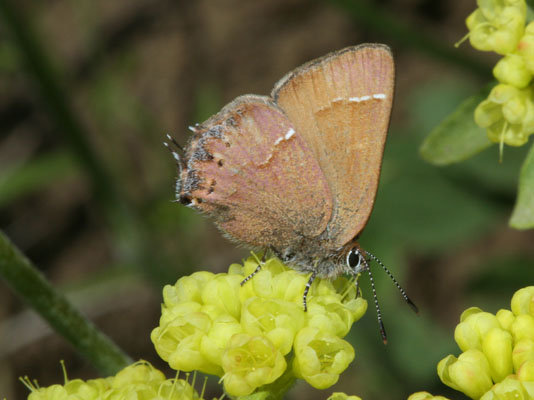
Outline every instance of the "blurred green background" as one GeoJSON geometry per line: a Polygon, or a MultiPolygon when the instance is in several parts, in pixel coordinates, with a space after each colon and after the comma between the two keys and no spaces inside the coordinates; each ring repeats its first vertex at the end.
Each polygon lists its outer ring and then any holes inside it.
{"type": "MultiPolygon", "coordinates": [[[[377,201],[370,221],[361,239],[362,246],[383,260],[422,311],[415,317],[386,276],[377,268],[374,274],[389,339],[387,347],[382,344],[373,308],[353,328],[348,338],[356,349],[356,359],[335,387],[322,393],[301,382],[288,395],[289,399],[325,399],[332,391],[343,391],[369,399],[401,399],[415,391],[426,390],[453,398],[463,398],[440,383],[436,373],[437,362],[450,353],[459,354],[452,334],[461,312],[472,304],[491,312],[507,307],[514,290],[534,283],[534,232],[512,230],[506,225],[515,200],[519,168],[528,148],[505,148],[503,164],[499,164],[496,145],[465,163],[441,169],[421,161],[417,150],[425,135],[462,101],[489,81],[496,56],[475,51],[466,43],[457,50],[452,45],[467,32],[463,21],[476,6],[473,0],[385,0],[368,2],[353,0],[222,0],[0,1],[0,229],[93,321],[135,359],[143,358],[166,370],[150,343],[149,333],[158,324],[162,285],[197,270],[221,271],[249,254],[223,238],[210,221],[173,202],[175,164],[162,143],[167,132],[184,144],[189,136],[187,125],[202,121],[238,95],[247,93],[268,94],[273,84],[288,71],[309,60],[342,47],[367,42],[387,43],[394,51],[397,71],[396,96],[377,201]]],[[[0,281],[0,398],[24,399],[28,393],[17,377],[27,375],[44,386],[63,382],[59,360],[65,359],[70,378],[96,378],[97,373],[31,311],[0,281]]],[[[219,396],[216,377],[209,378],[209,395],[219,396]]],[[[369,298],[369,284],[364,277],[364,293],[369,298]]]]}

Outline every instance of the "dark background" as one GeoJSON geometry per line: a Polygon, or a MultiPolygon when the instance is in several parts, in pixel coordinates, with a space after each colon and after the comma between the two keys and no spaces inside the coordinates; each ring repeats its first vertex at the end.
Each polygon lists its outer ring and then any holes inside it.
{"type": "MultiPolygon", "coordinates": [[[[464,20],[476,6],[475,1],[417,0],[347,1],[269,0],[153,0],[75,1],[18,1],[16,9],[23,14],[18,26],[45,48],[29,65],[0,13],[0,227],[56,286],[135,359],[145,358],[164,370],[148,336],[158,322],[162,285],[197,270],[222,271],[248,254],[224,239],[208,220],[173,202],[175,164],[162,144],[165,133],[171,133],[183,144],[189,136],[187,125],[204,120],[236,96],[247,93],[267,94],[282,75],[306,61],[342,47],[367,42],[381,42],[393,47],[397,72],[395,101],[379,191],[373,214],[360,244],[383,260],[421,309],[420,317],[413,315],[389,280],[378,268],[374,274],[390,342],[383,347],[372,307],[347,337],[356,349],[356,358],[337,385],[322,393],[301,382],[287,396],[291,399],[324,399],[336,390],[370,399],[401,399],[420,389],[462,399],[439,382],[435,369],[440,358],[459,353],[452,336],[461,311],[474,304],[492,312],[508,307],[513,291],[534,282],[534,232],[508,229],[507,222],[514,204],[519,167],[527,149],[505,148],[503,164],[499,164],[497,146],[464,163],[446,168],[433,167],[420,159],[417,150],[424,136],[464,99],[490,80],[496,56],[475,51],[466,42],[457,50],[452,45],[467,33],[464,20]],[[35,76],[49,65],[62,90],[57,94],[35,76]]],[[[80,358],[0,281],[0,398],[23,399],[29,393],[16,378],[27,375],[44,386],[63,382],[59,359],[65,359],[70,378],[95,378],[99,374],[80,358]]],[[[209,378],[209,396],[220,396],[216,377],[209,378]]],[[[367,278],[363,278],[364,295],[369,298],[367,278]]]]}

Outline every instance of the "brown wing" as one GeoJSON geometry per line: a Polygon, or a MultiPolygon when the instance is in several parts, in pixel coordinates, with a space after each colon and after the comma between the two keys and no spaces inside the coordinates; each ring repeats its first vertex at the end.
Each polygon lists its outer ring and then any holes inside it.
{"type": "Polygon", "coordinates": [[[324,237],[333,248],[342,246],[355,237],[364,227],[372,210],[378,184],[382,157],[388,127],[393,94],[394,76],[394,65],[390,49],[385,45],[367,44],[341,50],[309,63],[288,74],[275,85],[272,95],[277,104],[283,110],[310,147],[324,174],[333,195],[334,209],[324,237]]]}
{"type": "Polygon", "coordinates": [[[294,126],[280,109],[267,97],[247,95],[239,97],[214,116],[198,127],[186,154],[187,164],[181,175],[180,197],[190,202],[196,208],[214,217],[218,226],[232,238],[255,247],[270,247],[281,249],[296,243],[303,237],[316,237],[324,231],[331,216],[332,206],[332,197],[324,176],[310,149],[294,126]]]}

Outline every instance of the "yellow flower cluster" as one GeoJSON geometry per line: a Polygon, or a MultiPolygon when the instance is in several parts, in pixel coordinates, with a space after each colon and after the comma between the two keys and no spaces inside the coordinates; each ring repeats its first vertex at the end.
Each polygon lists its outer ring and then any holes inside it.
{"type": "Polygon", "coordinates": [[[226,273],[197,272],[181,279],[173,286],[167,285],[163,291],[164,302],[159,326],[152,331],[151,338],[159,355],[174,369],[184,371],[198,371],[222,377],[226,392],[234,396],[248,395],[261,386],[273,383],[285,373],[304,379],[314,387],[322,389],[332,386],[354,358],[354,351],[350,344],[342,339],[349,331],[353,323],[362,317],[367,307],[366,301],[357,295],[355,286],[343,278],[333,281],[316,279],[308,295],[308,311],[304,312],[302,301],[303,292],[308,278],[284,265],[276,257],[266,261],[259,272],[244,285],[240,283],[258,267],[258,260],[252,256],[243,265],[233,264],[226,273]]]}
{"type": "MultiPolygon", "coordinates": [[[[501,309],[494,315],[475,307],[467,309],[462,315],[455,331],[455,340],[463,353],[458,357],[449,355],[438,363],[438,374],[443,383],[463,393],[473,399],[491,400],[498,399],[534,399],[534,286],[521,289],[514,294],[511,303],[511,310],[501,309]]],[[[425,397],[415,397],[411,400],[425,399],[425,397]]]]}
{"type": "Polygon", "coordinates": [[[534,74],[534,21],[525,27],[527,9],[525,0],[477,0],[478,8],[467,18],[466,23],[469,30],[469,39],[472,46],[479,50],[486,51],[493,51],[504,56],[494,67],[493,73],[499,84],[494,87],[487,99],[480,103],[475,112],[475,122],[481,127],[486,129],[489,139],[494,142],[501,144],[501,153],[503,144],[514,146],[520,146],[528,142],[528,137],[534,133],[534,86],[531,81],[534,74]]]}
{"type": "Polygon", "coordinates": [[[469,39],[472,46],[477,49],[483,51],[493,51],[499,54],[504,55],[514,51],[519,40],[523,34],[526,15],[526,5],[524,0],[477,0],[478,7],[474,12],[470,14],[466,20],[466,24],[470,32],[469,39]]]}
{"type": "Polygon", "coordinates": [[[191,385],[187,381],[180,379],[166,379],[162,372],[158,371],[147,362],[141,361],[127,367],[112,377],[83,381],[79,379],[67,380],[63,386],[58,384],[41,388],[34,387],[29,381],[25,381],[31,392],[27,400],[64,400],[73,399],[96,400],[151,400],[156,399],[179,400],[201,400],[201,398],[191,385]]]}

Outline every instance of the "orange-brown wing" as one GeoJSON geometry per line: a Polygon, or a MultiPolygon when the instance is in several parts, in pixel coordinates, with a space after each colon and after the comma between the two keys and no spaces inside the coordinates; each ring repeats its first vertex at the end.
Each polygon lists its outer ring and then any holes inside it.
{"type": "Polygon", "coordinates": [[[182,173],[179,188],[181,198],[191,202],[194,207],[215,218],[216,224],[232,238],[255,247],[273,247],[280,250],[297,243],[304,237],[316,237],[324,231],[331,216],[332,206],[332,197],[324,176],[310,149],[297,129],[279,108],[267,97],[247,95],[239,97],[197,128],[186,155],[187,164],[182,173]]]}
{"type": "Polygon", "coordinates": [[[341,50],[309,63],[288,74],[276,84],[272,95],[276,103],[283,110],[310,147],[326,178],[333,196],[333,213],[324,237],[333,248],[343,246],[357,235],[364,227],[372,210],[378,184],[384,146],[388,127],[393,94],[394,78],[394,65],[392,55],[388,47],[383,45],[367,44],[341,50]]]}

